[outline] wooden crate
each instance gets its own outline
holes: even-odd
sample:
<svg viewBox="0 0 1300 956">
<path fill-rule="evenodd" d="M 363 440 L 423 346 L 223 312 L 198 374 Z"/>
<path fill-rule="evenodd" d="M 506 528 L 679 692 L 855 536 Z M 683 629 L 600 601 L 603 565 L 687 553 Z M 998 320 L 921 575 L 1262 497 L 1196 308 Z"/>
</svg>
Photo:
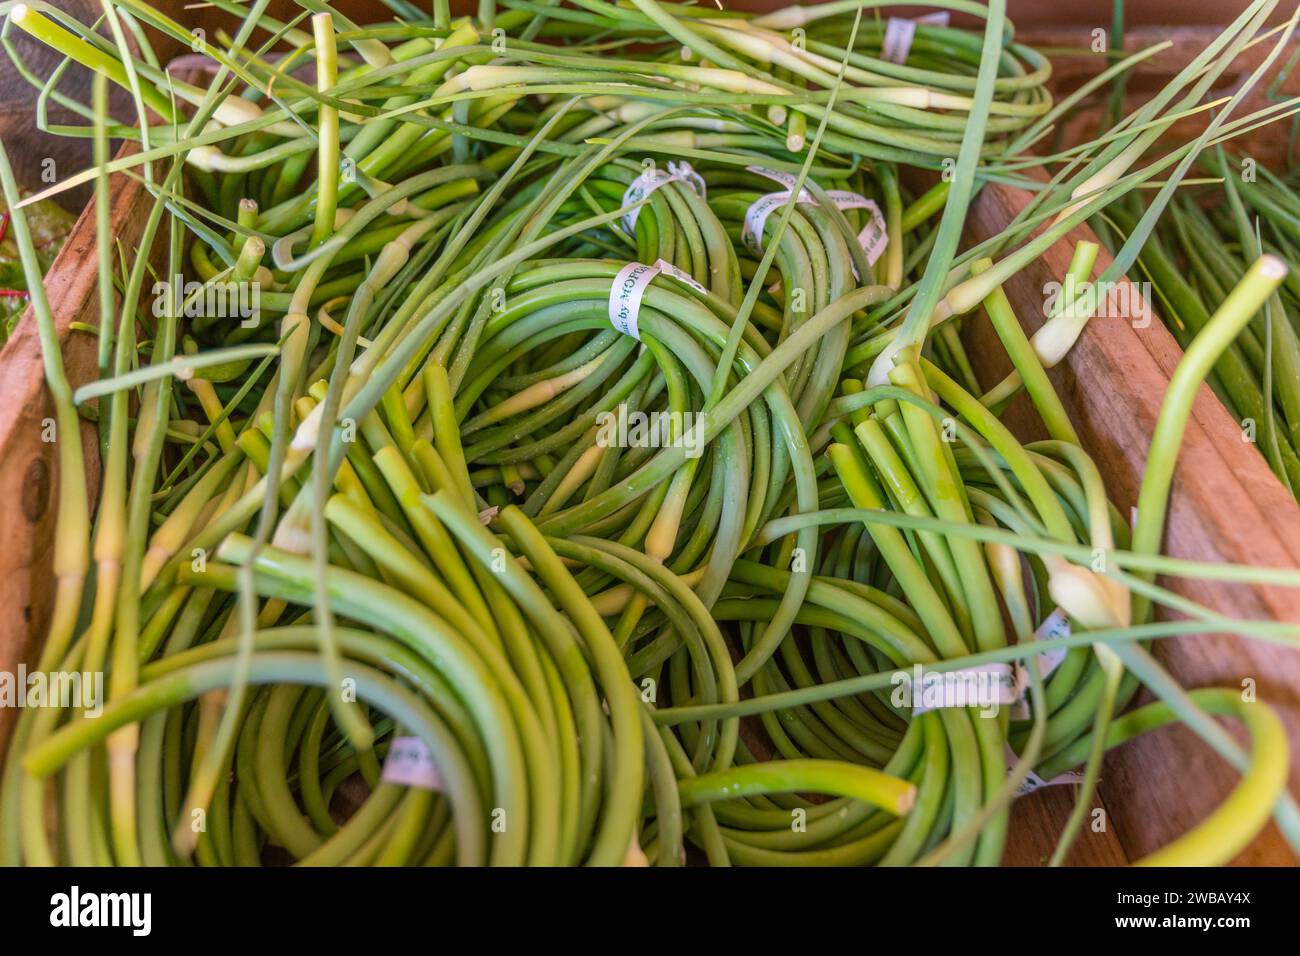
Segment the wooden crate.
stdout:
<svg viewBox="0 0 1300 956">
<path fill-rule="evenodd" d="M 13 672 L 20 661 L 32 666 L 49 621 L 55 587 L 52 565 L 59 474 L 56 443 L 47 440 L 54 409 L 45 383 L 41 346 L 30 308 L 0 352 L 0 637 L 0 670 Z M 74 323 L 98 324 L 96 225 L 93 204 L 82 213 L 46 277 L 44 286 L 55 316 L 66 371 L 73 389 L 97 378 L 97 337 L 72 329 Z M 116 237 L 129 249 L 138 245 L 150 201 L 140 182 L 118 174 L 111 179 L 112 199 L 111 217 Z M 97 497 L 100 462 L 96 428 L 83 420 L 81 430 L 89 493 Z M 0 707 L 0 753 L 7 741 L 15 712 Z"/>
<path fill-rule="evenodd" d="M 1269 470 L 1264 460 L 1208 387 L 1203 386 L 1195 403 L 1176 472 L 1164 550 L 1171 555 L 1199 560 L 1290 567 L 1300 564 L 1300 507 Z M 1155 311 L 1150 326 L 1136 329 L 1123 319 L 1094 319 L 1064 364 L 1050 374 L 1083 441 L 1103 472 L 1109 493 L 1123 511 L 1135 505 L 1150 439 L 1167 382 L 1182 354 Z M 1181 725 L 1141 737 L 1108 756 L 1098 798 L 1113 820 L 1120 848 L 1130 860 L 1150 852 L 1204 818 L 1237 781 L 1237 773 Z M 1154 654 L 1184 686 L 1239 686 L 1245 677 L 1256 681 L 1258 697 L 1280 711 L 1291 742 L 1290 791 L 1300 795 L 1300 653 L 1224 634 L 1208 633 L 1155 643 Z M 1130 75 L 1126 109 L 1132 111 L 1170 81 L 1217 33 L 1214 23 L 1226 23 L 1240 11 L 1240 4 L 1223 4 L 1210 18 L 1195 4 L 1178 15 L 1178 28 L 1151 25 L 1151 3 L 1139 8 L 1124 42 L 1128 54 L 1168 40 L 1171 46 L 1140 64 Z M 1161 579 L 1176 592 L 1230 617 L 1300 622 L 1300 591 Z M 1039 49 L 1054 51 L 1052 89 L 1057 96 L 1066 95 L 1105 67 L 1101 57 L 1089 49 L 1088 18 L 1065 25 L 1029 22 L 1018 38 Z M 1043 323 L 1043 283 L 1061 279 L 1076 241 L 1097 239 L 1084 225 L 1006 286 L 1023 324 L 1032 332 Z M 991 186 L 977 200 L 967 230 L 971 242 L 1000 232 L 1029 197 L 1019 190 Z M 983 320 L 966 323 L 965 333 L 980 382 L 993 385 L 1011 368 L 991 328 Z M 1059 143 L 1068 147 L 1096 136 L 1108 88 L 1088 97 L 1063 123 Z M 1233 145 L 1272 169 L 1284 165 L 1287 136 L 1281 123 Z M 1272 824 L 1235 862 L 1246 865 L 1294 865 L 1296 858 Z M 1207 98 L 1231 95 L 1268 52 L 1263 44 L 1244 51 Z M 1028 401 L 1022 397 L 1007 410 L 1006 420 L 1023 439 L 1045 436 Z M 1175 123 L 1169 139 L 1188 142 L 1204 129 L 1205 115 Z M 1265 90 L 1272 75 L 1243 99 L 1236 116 L 1270 105 Z M 1059 794 L 1037 794 L 1016 806 L 1034 828 L 1033 803 L 1066 803 Z M 1293 71 L 1281 89 L 1286 96 L 1300 95 L 1300 74 Z M 1098 274 L 1112 261 L 1103 249 L 1095 270 Z"/>
<path fill-rule="evenodd" d="M 1205 385 L 1196 398 L 1175 476 L 1163 552 L 1182 558 L 1300 568 L 1300 507 L 1275 478 L 1258 452 L 1242 441 L 1242 430 Z M 1124 514 L 1136 504 L 1148 448 L 1169 378 L 1181 357 L 1180 349 L 1157 316 L 1144 328 L 1134 328 L 1127 319 L 1094 318 L 1064 362 L 1049 374 L 1084 444 L 1104 476 L 1109 494 Z M 1144 856 L 1205 817 L 1235 783 L 1238 774 L 1187 731 L 1178 726 L 1145 735 L 1108 755 L 1099 791 L 1127 859 Z M 1257 681 L 1258 697 L 1281 711 L 1292 745 L 1291 787 L 1300 794 L 1300 653 L 1230 635 L 1209 633 L 1158 641 L 1153 652 L 1184 686 L 1238 686 L 1247 676 Z M 1185 579 L 1161 579 L 1173 591 L 1229 617 L 1300 622 L 1300 591 Z M 1096 238 L 1086 226 L 1078 228 L 1004 286 L 1023 325 L 1031 332 L 1043 323 L 1044 285 L 1062 279 L 1076 241 Z M 996 186 L 985 189 L 973 206 L 966 233 L 972 244 L 1002 231 L 1031 195 L 1021 190 Z M 965 321 L 966 347 L 983 386 L 1001 381 L 1012 365 L 983 315 Z M 1253 864 L 1290 864 L 1295 858 L 1271 826 L 1238 861 Z M 1027 399 L 1021 395 L 1003 417 L 1022 440 L 1047 437 Z M 1008 850 L 1029 863 L 1053 842 L 1056 831 L 1025 836 L 1029 844 Z M 1062 794 L 1039 791 L 1018 804 L 1068 804 Z M 1096 267 L 1098 273 L 1112 261 L 1103 250 Z M 1081 844 L 1100 836 L 1085 832 Z M 1026 806 L 1027 827 L 1035 826 Z"/>
<path fill-rule="evenodd" d="M 1169 27 L 1141 25 L 1126 31 L 1124 50 L 1127 55 L 1167 42 L 1171 45 L 1138 64 L 1129 74 L 1126 90 L 1127 111 L 1135 110 L 1171 81 L 1219 33 L 1217 27 L 1201 25 Z M 1106 66 L 1105 56 L 1089 49 L 1090 33 L 1077 27 L 1032 26 L 1018 37 L 1023 43 L 1053 52 L 1053 75 L 1048 86 L 1057 97 L 1073 92 Z M 1053 140 L 1067 146 L 1085 142 L 1098 135 L 1104 105 L 1111 92 L 1108 86 L 1090 95 L 1062 122 Z M 1285 165 L 1290 121 L 1285 121 L 1235 142 L 1244 144 L 1249 155 L 1268 168 L 1279 169 Z M 1231 96 L 1266 57 L 1270 44 L 1259 44 L 1242 51 L 1205 99 Z M 1205 128 L 1206 112 L 1178 120 L 1165 136 L 1171 140 L 1191 141 Z M 1268 80 L 1255 86 L 1242 101 L 1234 115 L 1243 116 L 1273 104 L 1267 96 Z M 1280 89 L 1283 96 L 1300 96 L 1300 71 L 1293 70 Z M 1270 80 L 1292 50 L 1287 50 L 1269 75 Z M 1234 11 L 1228 10 L 1222 21 L 1227 22 Z"/>
<path fill-rule="evenodd" d="M 39 345 L 31 322 L 24 322 L 0 354 L 0 571 L 0 670 L 33 661 L 48 619 L 53 590 L 50 570 L 57 464 L 53 445 L 41 442 L 41 422 L 52 413 L 43 383 Z M 1206 388 L 1197 399 L 1174 486 L 1165 552 L 1184 558 L 1300 567 L 1300 511 L 1252 449 L 1241 446 L 1240 429 Z M 1141 331 L 1117 320 L 1092 321 L 1068 359 L 1050 374 L 1090 454 L 1096 459 L 1113 499 L 1125 510 L 1135 502 L 1150 437 L 1168 379 L 1179 358 L 1179 348 L 1157 320 Z M 1112 823 L 1100 834 L 1085 828 L 1068 859 L 1074 865 L 1113 865 L 1139 858 L 1202 819 L 1236 781 L 1236 774 L 1190 733 L 1176 726 L 1143 736 L 1108 756 L 1097 798 Z M 1300 655 L 1221 634 L 1158 641 L 1157 655 L 1185 686 L 1235 685 L 1246 675 L 1257 680 L 1260 698 L 1281 709 L 1293 744 L 1292 789 L 1300 795 Z M 69 330 L 73 322 L 97 323 L 93 209 L 86 211 L 46 280 L 73 388 L 95 376 L 95 338 Z M 1073 787 L 1043 789 L 1016 802 L 1004 863 L 1039 866 L 1049 856 L 1071 807 Z M 1226 615 L 1300 622 L 1300 591 L 1187 581 L 1170 583 L 1174 590 Z M 1007 290 L 1023 322 L 1032 329 L 1042 322 L 1043 284 L 1061 278 L 1075 239 L 1091 237 L 1084 227 L 1008 283 Z M 988 187 L 974 204 L 966 238 L 973 243 L 1002 229 L 1024 202 L 1027 194 L 1004 187 Z M 116 232 L 126 244 L 136 241 L 150 200 L 135 180 L 115 176 L 112 213 Z M 982 316 L 965 322 L 969 351 L 982 382 L 992 384 L 1009 369 L 1001 349 Z M 1022 42 L 1079 46 L 1084 32 L 1044 31 L 1035 24 L 1050 13 L 1035 4 L 1012 2 Z M 1272 826 L 1236 862 L 1279 866 L 1296 862 Z M 1032 411 L 1020 399 L 1007 410 L 1006 421 L 1025 439 L 1040 437 Z M 97 486 L 98 456 L 92 427 L 83 429 L 91 494 Z M 1108 26 L 1109 18 L 1093 3 L 1081 23 Z M 342 3 L 341 8 L 385 15 L 377 2 Z M 0 709 L 0 751 L 7 737 L 10 715 Z M 772 0 L 752 0 L 741 7 L 777 7 Z M 1204 4 L 1188 8 L 1207 17 Z M 1068 89 L 1072 73 L 1057 78 Z"/>
</svg>

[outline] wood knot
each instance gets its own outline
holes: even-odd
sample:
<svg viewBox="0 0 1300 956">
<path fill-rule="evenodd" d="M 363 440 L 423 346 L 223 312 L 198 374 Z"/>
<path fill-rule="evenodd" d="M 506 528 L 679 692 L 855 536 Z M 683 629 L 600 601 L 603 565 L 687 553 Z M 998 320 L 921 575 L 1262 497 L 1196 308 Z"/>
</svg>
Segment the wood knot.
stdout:
<svg viewBox="0 0 1300 956">
<path fill-rule="evenodd" d="M 21 494 L 21 510 L 28 521 L 33 524 L 38 523 L 44 515 L 48 507 L 51 488 L 50 467 L 43 457 L 36 457 L 31 462 L 25 472 Z"/>
</svg>

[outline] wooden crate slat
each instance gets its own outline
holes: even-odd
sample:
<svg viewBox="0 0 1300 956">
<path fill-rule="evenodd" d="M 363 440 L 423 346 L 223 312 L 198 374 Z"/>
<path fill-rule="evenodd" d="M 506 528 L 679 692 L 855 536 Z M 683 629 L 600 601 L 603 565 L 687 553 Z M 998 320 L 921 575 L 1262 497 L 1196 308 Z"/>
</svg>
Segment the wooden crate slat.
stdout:
<svg viewBox="0 0 1300 956">
<path fill-rule="evenodd" d="M 14 671 L 19 662 L 33 663 L 46 630 L 56 584 L 51 570 L 58 490 L 57 444 L 43 441 L 44 421 L 55 413 L 45 381 L 41 347 L 35 321 L 29 309 L 0 353 L 0 669 Z M 82 213 L 45 278 L 45 288 L 56 322 L 66 373 L 73 389 L 98 378 L 96 336 L 72 330 L 72 323 L 99 324 L 95 211 L 92 202 Z M 139 244 L 149 197 L 139 181 L 118 174 L 111 179 L 111 214 L 115 238 L 130 250 Z M 83 420 L 81 430 L 89 494 L 96 500 L 100 467 L 96 429 L 92 423 Z M 0 707 L 0 753 L 6 744 L 15 712 Z"/>
<path fill-rule="evenodd" d="M 31 660 L 46 626 L 53 584 L 50 567 L 57 480 L 55 446 L 40 442 L 40 422 L 51 413 L 34 328 L 25 320 L 0 357 L 0 668 Z M 1300 511 L 1251 448 L 1240 447 L 1240 430 L 1207 389 L 1201 391 L 1188 432 L 1172 504 L 1167 551 L 1184 557 L 1300 567 Z M 1052 377 L 1115 499 L 1126 509 L 1134 500 L 1164 384 L 1179 359 L 1178 347 L 1160 324 L 1138 331 L 1115 319 L 1091 323 L 1078 347 Z M 1145 736 L 1108 756 L 1098 799 L 1115 822 L 1100 835 L 1084 827 L 1069 863 L 1105 866 L 1136 858 L 1177 836 L 1203 817 L 1237 778 L 1185 729 L 1175 727 Z M 1300 655 L 1226 635 L 1206 635 L 1157 645 L 1164 664 L 1186 685 L 1234 684 L 1244 675 L 1256 677 L 1260 698 L 1282 708 L 1292 744 L 1292 789 L 1300 778 Z M 46 281 L 74 387 L 95 377 L 94 336 L 69 332 L 71 322 L 97 323 L 93 208 L 84 213 Z M 1070 809 L 1073 788 L 1058 786 L 1016 801 L 1005 863 L 1039 866 L 1050 852 Z M 1280 589 L 1184 582 L 1176 590 L 1226 614 L 1300 621 L 1300 594 Z M 1007 285 L 1022 320 L 1034 328 L 1041 321 L 1042 285 L 1061 277 L 1071 246 L 1063 243 Z M 114 232 L 127 246 L 137 241 L 147 198 L 136 180 L 114 177 Z M 971 232 L 986 235 L 1001 229 L 1027 197 L 1013 190 L 990 186 L 974 205 Z M 1187 60 L 1205 34 L 1189 30 L 1130 31 L 1129 49 L 1169 37 L 1175 49 L 1152 60 L 1148 76 Z M 1006 371 L 1005 358 L 990 331 L 982 317 L 967 322 L 972 358 L 986 384 Z M 1238 862 L 1294 863 L 1275 832 L 1269 831 Z M 1053 32 L 1037 27 L 1019 32 L 1022 43 L 1077 45 L 1086 31 Z M 1036 436 L 1031 410 L 1019 401 L 1007 413 L 1024 438 Z M 93 492 L 99 474 L 93 427 L 82 428 Z M 1012 6 L 1022 28 L 1055 14 L 1021 3 Z M 1083 61 L 1062 64 L 1057 80 L 1066 85 L 1082 74 Z M 4 746 L 13 714 L 0 709 L 0 752 Z"/>
<path fill-rule="evenodd" d="M 1300 568 L 1300 508 L 1268 469 L 1259 451 L 1242 442 L 1241 429 L 1205 385 L 1194 403 L 1175 477 L 1163 552 L 1180 558 Z M 1145 328 L 1134 328 L 1127 319 L 1094 317 L 1065 361 L 1049 373 L 1084 444 L 1099 466 L 1111 497 L 1124 512 L 1135 505 L 1149 445 L 1168 380 L 1182 353 L 1158 317 Z M 1170 841 L 1204 818 L 1238 778 L 1236 773 L 1185 730 L 1171 729 L 1143 736 L 1108 755 L 1102 793 L 1117 822 L 1126 855 L 1135 859 Z M 1278 709 L 1287 727 L 1292 753 L 1291 790 L 1300 794 L 1300 652 L 1227 634 L 1209 633 L 1158 641 L 1153 652 L 1184 686 L 1239 686 L 1245 676 L 1257 681 L 1259 699 Z M 1162 578 L 1162 585 L 1227 617 L 1267 619 L 1300 623 L 1300 590 Z M 1062 279 L 1076 241 L 1096 238 L 1086 226 L 1074 231 L 1004 286 L 1022 324 L 1031 332 L 1042 324 L 1046 283 Z M 974 243 L 1001 231 L 1030 197 L 1026 191 L 996 185 L 985 188 L 972 207 L 967 236 Z M 983 385 L 998 382 L 1011 366 L 982 313 L 965 321 L 969 354 Z M 1242 862 L 1288 864 L 1295 859 L 1276 831 L 1268 830 L 1246 853 Z M 1022 396 L 1006 420 L 1025 439 L 1044 435 Z M 1094 272 L 1098 275 L 1112 261 L 1103 249 Z"/>
</svg>

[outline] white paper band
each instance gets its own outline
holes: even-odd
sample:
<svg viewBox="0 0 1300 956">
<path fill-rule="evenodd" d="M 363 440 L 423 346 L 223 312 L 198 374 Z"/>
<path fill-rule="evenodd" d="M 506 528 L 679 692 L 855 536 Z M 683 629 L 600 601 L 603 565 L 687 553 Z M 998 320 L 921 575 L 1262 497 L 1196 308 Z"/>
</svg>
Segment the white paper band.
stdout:
<svg viewBox="0 0 1300 956">
<path fill-rule="evenodd" d="M 705 287 L 674 265 L 660 258 L 652 266 L 637 262 L 629 262 L 616 274 L 611 287 L 608 305 L 608 315 L 611 323 L 615 329 L 640 341 L 638 321 L 642 297 L 647 286 L 657 275 L 665 274 L 703 294 L 707 294 Z"/>
<path fill-rule="evenodd" d="M 745 215 L 742 228 L 742 243 L 754 255 L 762 255 L 762 236 L 766 221 L 770 214 L 784 205 L 797 181 L 797 177 L 789 173 L 755 165 L 746 167 L 747 171 L 772 180 L 784 186 L 785 190 L 762 195 L 749 207 Z M 806 189 L 801 189 L 797 202 L 810 203 L 814 200 Z"/>
<path fill-rule="evenodd" d="M 665 274 L 688 286 L 702 295 L 707 295 L 708 289 L 683 270 L 673 264 L 659 258 L 654 265 L 661 274 Z"/>
<path fill-rule="evenodd" d="M 902 65 L 907 61 L 918 24 L 926 24 L 944 26 L 949 25 L 949 15 L 947 10 L 909 19 L 892 17 L 887 20 L 885 32 L 882 43 L 882 57 L 887 61 Z"/>
<path fill-rule="evenodd" d="M 759 197 L 746 211 L 742 228 L 742 243 L 753 255 L 762 256 L 762 237 L 766 221 L 770 214 L 783 206 L 790 197 L 790 191 L 769 193 Z"/>
<path fill-rule="evenodd" d="M 624 266 L 616 276 L 611 286 L 608 308 L 609 319 L 614 328 L 624 334 L 639 340 L 638 318 L 641 300 L 645 288 L 659 271 L 655 266 L 650 266 L 637 262 L 631 262 Z"/>
<path fill-rule="evenodd" d="M 650 195 L 656 190 L 672 182 L 682 182 L 691 188 L 702 198 L 706 198 L 707 192 L 704 180 L 686 160 L 680 162 L 668 161 L 667 171 L 653 167 L 645 171 L 629 185 L 623 196 L 622 205 L 627 206 L 639 202 Z M 643 206 L 637 206 L 625 213 L 622 219 L 623 229 L 630 235 L 634 234 L 636 221 Z"/>
<path fill-rule="evenodd" d="M 882 55 L 885 60 L 898 64 L 902 64 L 906 62 L 915 33 L 916 27 L 915 21 L 908 19 L 890 17 L 887 21 L 882 44 Z"/>
<path fill-rule="evenodd" d="M 874 201 L 859 194 L 844 190 L 829 190 L 826 194 L 834 206 L 841 211 L 852 209 L 875 209 L 879 212 L 877 205 Z"/>
<path fill-rule="evenodd" d="M 1023 796 L 1045 787 L 1075 784 L 1082 782 L 1084 774 L 1078 771 L 1067 771 L 1049 779 L 1045 779 L 1030 769 L 1025 779 L 1016 789 L 1016 796 Z M 1020 758 L 1008 744 L 1005 751 L 1009 771 L 1018 763 Z"/>
<path fill-rule="evenodd" d="M 873 200 L 867 200 L 864 208 L 869 210 L 870 218 L 859 233 L 857 238 L 866 255 L 868 262 L 874 266 L 883 254 L 888 245 L 889 238 L 885 219 L 878 205 Z"/>
<path fill-rule="evenodd" d="M 914 680 L 911 687 L 912 714 L 919 714 L 939 709 L 972 707 L 987 709 L 1015 703 L 1023 693 L 1023 682 L 1017 669 L 1006 663 L 993 663 L 953 671 L 939 672 L 922 672 L 919 684 Z"/>
<path fill-rule="evenodd" d="M 798 177 L 790 173 L 754 165 L 746 167 L 747 171 L 772 180 L 784 186 L 788 197 L 788 192 L 794 188 Z M 805 189 L 800 192 L 799 202 L 809 203 L 813 201 L 811 196 Z"/>
<path fill-rule="evenodd" d="M 425 743 L 419 737 L 397 737 L 392 740 L 385 761 L 382 774 L 382 781 L 434 791 L 442 791 L 443 785 L 439 772 Z"/>
<path fill-rule="evenodd" d="M 1010 704 L 1012 719 L 1024 719 L 1030 716 L 1026 694 L 1030 680 L 1029 670 L 1019 664 L 993 663 L 952 671 L 926 671 L 918 664 L 910 681 L 910 701 L 913 715 L 946 708 L 976 707 L 987 709 Z M 1033 636 L 1036 641 L 1052 641 L 1070 636 L 1071 628 L 1066 613 L 1058 607 L 1040 626 Z M 1068 653 L 1068 649 L 1058 647 L 1038 655 L 1040 673 L 1044 679 L 1060 666 Z M 1049 781 L 1038 785 L 1048 785 L 1057 781 Z"/>
<path fill-rule="evenodd" d="M 1084 773 L 1077 771 L 1067 771 L 1050 779 L 1044 779 L 1030 769 L 1027 778 L 1016 788 L 1016 796 L 1023 796 L 1045 787 L 1075 784 L 1081 783 L 1084 778 Z"/>
<path fill-rule="evenodd" d="M 1042 623 L 1034 633 L 1033 637 L 1034 641 L 1051 641 L 1070 636 L 1072 631 L 1067 614 L 1060 608 L 1056 608 Z M 1037 655 L 1038 666 L 1041 679 L 1046 680 L 1064 661 L 1069 652 L 1066 648 L 1056 648 Z M 1024 699 L 1016 703 L 1011 710 L 1011 718 L 1017 720 L 1029 719 L 1030 715 L 1028 700 Z"/>
<path fill-rule="evenodd" d="M 1060 608 L 1056 608 L 1043 622 L 1035 632 L 1033 637 L 1037 641 L 1053 641 L 1071 636 L 1072 630 L 1066 612 Z M 1057 648 L 1038 655 L 1038 664 L 1041 676 L 1045 679 L 1063 662 L 1068 654 L 1068 649 Z"/>
<path fill-rule="evenodd" d="M 767 218 L 787 201 L 798 178 L 792 174 L 757 166 L 748 166 L 748 171 L 785 185 L 786 190 L 763 195 L 750 206 L 745 215 L 742 231 L 742 243 L 755 255 L 762 255 L 762 238 Z M 888 246 L 888 235 L 884 216 L 876 202 L 859 194 L 846 190 L 828 190 L 825 195 L 838 210 L 867 209 L 871 218 L 858 235 L 858 241 L 866 253 L 869 263 L 874 266 Z M 812 205 L 815 201 L 807 189 L 801 189 L 797 203 Z"/>
</svg>

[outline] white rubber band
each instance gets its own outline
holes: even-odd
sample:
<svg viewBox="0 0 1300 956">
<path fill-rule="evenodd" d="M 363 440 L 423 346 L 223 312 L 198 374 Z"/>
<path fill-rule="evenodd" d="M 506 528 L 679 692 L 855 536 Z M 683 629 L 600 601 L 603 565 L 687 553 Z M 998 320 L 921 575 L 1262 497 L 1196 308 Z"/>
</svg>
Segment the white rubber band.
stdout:
<svg viewBox="0 0 1300 956">
<path fill-rule="evenodd" d="M 671 182 L 682 182 L 691 188 L 702 198 L 707 198 L 707 187 L 701 175 L 695 171 L 688 161 L 669 161 L 666 171 L 654 167 L 645 171 L 629 185 L 622 198 L 622 206 L 629 206 L 651 195 L 654 191 Z M 634 235 L 636 222 L 643 206 L 636 206 L 622 216 L 623 229 L 630 235 Z"/>
<path fill-rule="evenodd" d="M 438 792 L 443 791 L 443 781 L 427 747 L 421 737 L 396 737 L 391 741 L 382 772 L 382 781 Z"/>
</svg>

